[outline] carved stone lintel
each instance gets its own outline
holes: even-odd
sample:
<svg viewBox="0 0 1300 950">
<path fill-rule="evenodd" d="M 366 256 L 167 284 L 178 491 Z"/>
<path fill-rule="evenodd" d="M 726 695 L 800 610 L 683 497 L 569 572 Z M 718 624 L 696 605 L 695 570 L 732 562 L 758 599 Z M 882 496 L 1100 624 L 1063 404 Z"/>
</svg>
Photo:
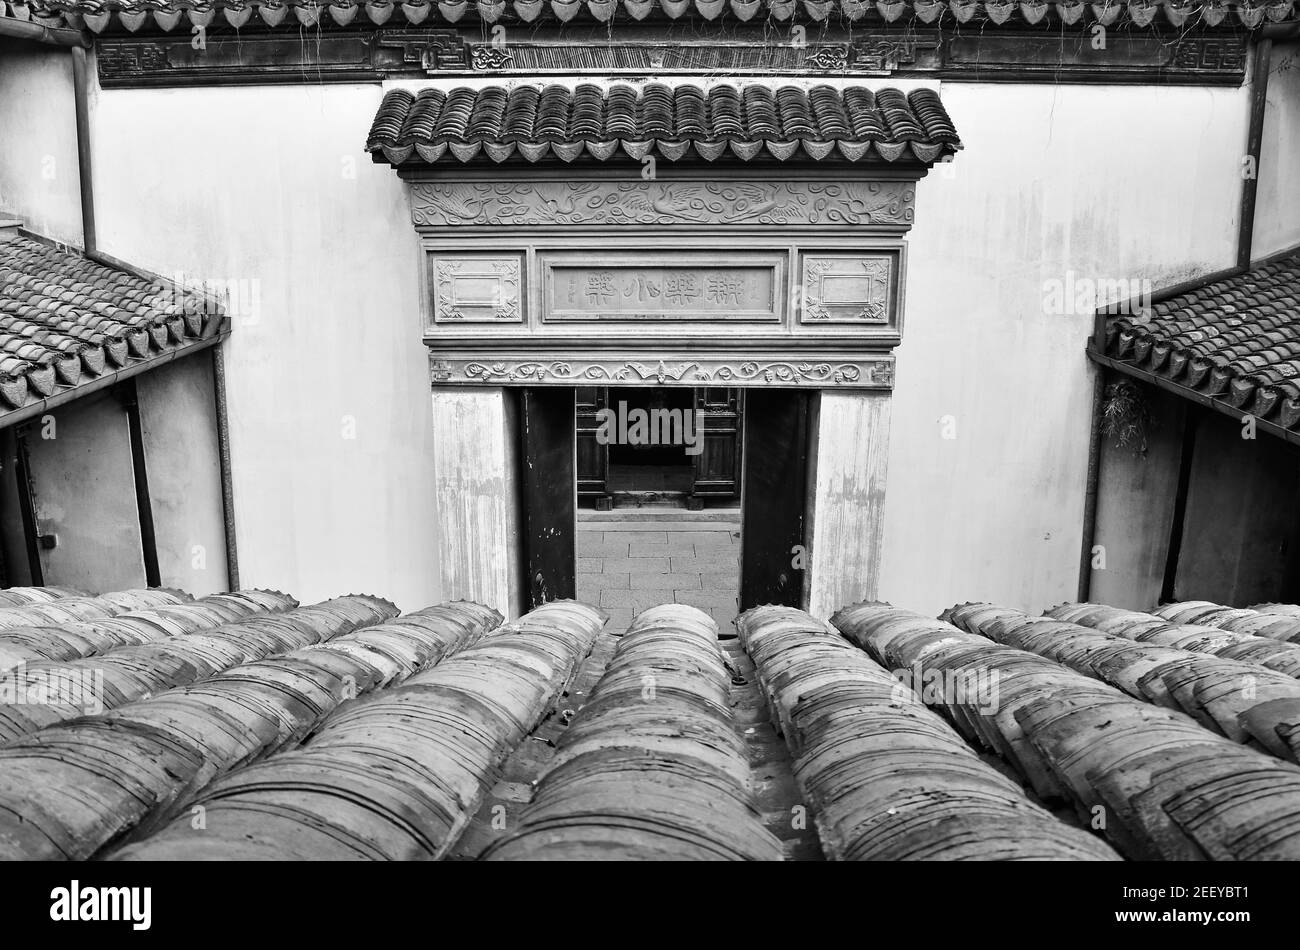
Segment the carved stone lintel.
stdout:
<svg viewBox="0 0 1300 950">
<path fill-rule="evenodd" d="M 412 218 L 417 227 L 484 225 L 654 225 L 671 224 L 720 225 L 821 225 L 910 227 L 913 217 L 914 186 L 909 182 L 670 182 L 641 180 L 589 182 L 538 181 L 534 182 L 415 182 L 412 187 Z"/>
<path fill-rule="evenodd" d="M 663 386 L 805 387 L 892 390 L 894 376 L 892 355 L 872 354 L 863 356 L 792 359 L 763 358 L 677 357 L 665 359 L 576 356 L 559 358 L 451 358 L 430 353 L 430 374 L 432 385 L 560 385 L 641 384 Z"/>
</svg>

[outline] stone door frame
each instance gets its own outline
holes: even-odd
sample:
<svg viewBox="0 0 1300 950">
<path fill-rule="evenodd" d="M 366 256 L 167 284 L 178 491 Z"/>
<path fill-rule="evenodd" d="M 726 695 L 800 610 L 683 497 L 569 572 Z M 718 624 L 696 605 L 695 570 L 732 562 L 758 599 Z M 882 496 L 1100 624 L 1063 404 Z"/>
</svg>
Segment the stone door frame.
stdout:
<svg viewBox="0 0 1300 950">
<path fill-rule="evenodd" d="M 513 616 L 525 607 L 520 535 L 519 424 L 515 388 L 599 385 L 720 386 L 812 389 L 801 605 L 824 617 L 846 602 L 875 598 L 882 538 L 895 347 L 902 339 L 907 246 L 920 165 L 669 169 L 649 181 L 631 169 L 404 169 L 422 258 L 422 329 L 429 350 L 443 597 L 479 599 Z M 664 287 L 685 285 L 699 292 L 663 301 Z M 731 297 L 706 298 L 704 287 L 745 288 Z"/>
</svg>

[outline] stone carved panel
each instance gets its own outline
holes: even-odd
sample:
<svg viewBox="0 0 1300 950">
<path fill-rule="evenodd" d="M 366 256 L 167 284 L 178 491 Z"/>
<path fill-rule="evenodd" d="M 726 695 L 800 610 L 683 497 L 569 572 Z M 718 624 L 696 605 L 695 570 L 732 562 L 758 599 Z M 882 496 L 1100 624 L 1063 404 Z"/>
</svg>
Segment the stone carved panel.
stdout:
<svg viewBox="0 0 1300 950">
<path fill-rule="evenodd" d="M 913 219 L 914 185 L 910 182 L 675 182 L 638 180 L 590 182 L 415 182 L 412 187 L 412 218 L 417 227 L 484 225 L 493 226 L 594 225 L 825 225 L 910 227 Z"/>
<path fill-rule="evenodd" d="M 499 385 L 575 385 L 604 383 L 695 386 L 709 385 L 748 386 L 805 386 L 815 388 L 891 389 L 894 381 L 893 358 L 887 354 L 871 355 L 856 358 L 794 359 L 728 359 L 686 357 L 663 359 L 596 359 L 584 357 L 531 359 L 453 358 L 431 354 L 430 375 L 433 386 L 472 383 Z"/>
<path fill-rule="evenodd" d="M 783 313 L 785 254 L 741 250 L 723 256 L 714 253 L 641 251 L 614 254 L 585 251 L 557 251 L 538 254 L 543 283 L 542 322 L 548 324 L 571 322 L 719 322 L 780 323 Z"/>
<path fill-rule="evenodd" d="M 803 290 L 799 321 L 808 323 L 889 324 L 891 317 L 890 294 L 893 272 L 893 257 L 885 255 L 812 254 L 803 257 Z"/>
<path fill-rule="evenodd" d="M 521 323 L 523 319 L 521 303 L 521 276 L 522 266 L 520 257 L 450 257 L 430 255 L 430 285 L 434 323 Z"/>
</svg>

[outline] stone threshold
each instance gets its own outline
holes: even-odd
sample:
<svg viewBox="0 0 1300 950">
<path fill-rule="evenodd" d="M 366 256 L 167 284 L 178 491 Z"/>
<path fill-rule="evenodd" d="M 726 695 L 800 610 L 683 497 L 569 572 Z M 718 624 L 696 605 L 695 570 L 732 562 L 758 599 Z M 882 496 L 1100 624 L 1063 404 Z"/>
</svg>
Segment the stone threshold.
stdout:
<svg viewBox="0 0 1300 950">
<path fill-rule="evenodd" d="M 577 530 L 603 531 L 608 530 L 667 530 L 665 523 L 689 525 L 691 530 L 732 530 L 742 521 L 740 508 L 722 508 L 693 511 L 679 509 L 651 510 L 643 509 L 616 509 L 612 511 L 596 511 L 579 509 L 576 516 Z"/>
</svg>

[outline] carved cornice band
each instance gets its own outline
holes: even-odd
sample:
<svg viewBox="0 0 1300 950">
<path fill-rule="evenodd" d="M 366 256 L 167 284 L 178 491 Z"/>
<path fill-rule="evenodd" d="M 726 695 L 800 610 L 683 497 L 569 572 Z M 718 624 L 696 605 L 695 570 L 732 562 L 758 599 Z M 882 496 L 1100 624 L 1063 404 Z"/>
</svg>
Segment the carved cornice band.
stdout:
<svg viewBox="0 0 1300 950">
<path fill-rule="evenodd" d="M 542 181 L 492 182 L 415 182 L 412 186 L 412 220 L 417 227 L 473 226 L 620 225 L 819 225 L 909 228 L 913 219 L 914 185 L 905 181 L 832 182 L 764 181 L 747 182 L 634 180 L 587 182 Z"/>
<path fill-rule="evenodd" d="M 698 357 L 659 359 L 569 357 L 561 358 L 451 358 L 430 352 L 430 375 L 433 386 L 465 384 L 539 386 L 562 385 L 642 384 L 664 386 L 698 386 L 842 388 L 892 390 L 894 375 L 893 357 L 885 353 L 843 358 L 837 357 L 793 359 L 758 358 L 750 359 Z"/>
</svg>

